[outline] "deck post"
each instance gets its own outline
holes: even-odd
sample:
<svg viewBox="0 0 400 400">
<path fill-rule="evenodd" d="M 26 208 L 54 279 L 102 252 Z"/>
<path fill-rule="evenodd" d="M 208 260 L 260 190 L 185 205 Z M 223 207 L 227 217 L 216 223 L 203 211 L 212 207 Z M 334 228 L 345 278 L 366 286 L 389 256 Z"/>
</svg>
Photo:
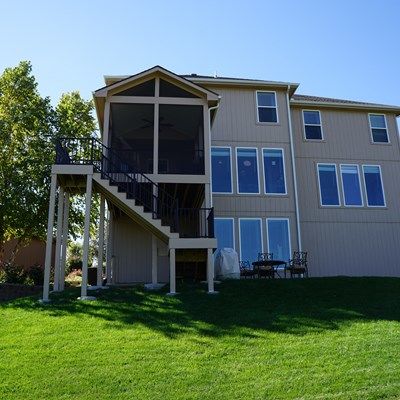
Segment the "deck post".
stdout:
<svg viewBox="0 0 400 400">
<path fill-rule="evenodd" d="M 43 296 L 41 301 L 44 303 L 49 302 L 50 271 L 51 262 L 52 256 L 53 229 L 54 221 L 55 201 L 57 181 L 57 176 L 54 172 L 51 175 L 51 182 L 49 202 L 48 217 L 47 236 L 46 245 L 45 262 L 44 277 L 43 292 Z"/>
<path fill-rule="evenodd" d="M 97 286 L 100 287 L 102 286 L 103 262 L 104 256 L 104 224 L 105 204 L 105 200 L 104 196 L 100 193 L 100 216 L 99 227 L 98 250 L 98 258 L 97 281 Z"/>
<path fill-rule="evenodd" d="M 63 222 L 64 200 L 64 188 L 60 185 L 59 191 L 57 213 L 57 223 L 56 242 L 55 257 L 54 276 L 54 280 L 53 291 L 57 292 L 60 291 L 60 270 L 61 252 L 62 240 Z"/>
<path fill-rule="evenodd" d="M 113 215 L 110 209 L 108 211 L 107 236 L 106 257 L 106 274 L 107 286 L 111 284 L 112 275 L 111 272 L 112 268 L 113 246 Z"/>
<path fill-rule="evenodd" d="M 169 295 L 175 295 L 176 293 L 176 265 L 175 258 L 176 260 L 175 253 L 175 249 L 170 249 L 169 253 L 170 269 L 170 277 L 169 275 L 170 283 L 170 290 L 168 294 Z"/>
<path fill-rule="evenodd" d="M 213 249 L 208 248 L 210 249 L 207 249 L 207 274 L 208 292 L 209 294 L 213 294 L 217 293 L 214 289 L 214 268 Z"/>
<path fill-rule="evenodd" d="M 152 235 L 152 283 L 153 285 L 157 285 L 158 283 L 158 274 L 157 267 L 158 269 L 157 260 L 158 257 L 157 252 L 157 239 L 155 235 Z"/>
<path fill-rule="evenodd" d="M 63 217 L 64 221 L 63 222 L 62 245 L 61 261 L 60 268 L 60 276 L 59 291 L 63 291 L 65 287 L 66 260 L 68 241 L 68 237 L 69 231 L 68 227 L 69 219 L 70 195 L 69 192 L 65 192 L 65 197 Z"/>
<path fill-rule="evenodd" d="M 90 215 L 91 207 L 92 185 L 93 174 L 87 174 L 86 191 L 85 217 L 84 233 L 83 244 L 83 252 L 82 273 L 81 296 L 78 298 L 81 300 L 93 300 L 96 298 L 91 296 L 87 296 L 88 265 L 89 251 L 90 229 Z"/>
</svg>

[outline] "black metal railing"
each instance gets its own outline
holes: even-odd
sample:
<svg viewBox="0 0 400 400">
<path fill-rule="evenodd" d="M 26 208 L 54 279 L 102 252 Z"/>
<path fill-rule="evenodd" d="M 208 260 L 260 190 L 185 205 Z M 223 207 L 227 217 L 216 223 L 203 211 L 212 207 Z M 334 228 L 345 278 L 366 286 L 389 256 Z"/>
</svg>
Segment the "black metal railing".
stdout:
<svg viewBox="0 0 400 400">
<path fill-rule="evenodd" d="M 127 198 L 135 200 L 136 204 L 143 206 L 145 212 L 151 213 L 153 219 L 160 219 L 162 224 L 170 226 L 172 231 L 179 233 L 180 237 L 203 238 L 214 238 L 214 214 L 212 208 L 179 208 L 178 200 L 172 196 L 158 184 L 154 182 L 145 175 L 135 169 L 118 155 L 118 152 L 106 146 L 95 138 L 61 138 L 56 140 L 56 164 L 71 165 L 93 165 L 95 170 L 100 173 L 103 179 L 108 179 L 111 185 L 117 186 L 118 191 L 126 193 Z"/>
</svg>

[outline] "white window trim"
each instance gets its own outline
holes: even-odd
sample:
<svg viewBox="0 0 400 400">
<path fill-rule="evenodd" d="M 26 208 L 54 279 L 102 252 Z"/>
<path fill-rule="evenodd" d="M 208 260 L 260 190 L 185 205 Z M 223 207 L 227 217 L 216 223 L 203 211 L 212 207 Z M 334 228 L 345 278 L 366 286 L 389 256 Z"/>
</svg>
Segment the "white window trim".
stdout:
<svg viewBox="0 0 400 400">
<path fill-rule="evenodd" d="M 286 217 L 269 217 L 271 218 L 266 218 L 266 222 L 267 246 L 268 252 L 270 252 L 269 236 L 268 221 L 273 220 L 283 220 L 287 221 L 288 232 L 289 252 L 289 260 L 292 256 L 292 251 L 291 238 L 290 219 Z M 279 269 L 283 269 L 285 267 L 278 267 Z"/>
<path fill-rule="evenodd" d="M 363 164 L 362 167 L 362 173 L 366 199 L 367 207 L 370 208 L 386 208 L 386 199 L 384 186 L 382 176 L 381 166 L 380 165 L 372 164 Z M 370 205 L 369 202 L 367 188 L 365 180 L 365 173 L 364 171 L 365 167 L 378 167 L 379 171 L 379 174 L 382 190 L 384 204 L 383 205 L 373 206 L 375 205 Z"/>
<path fill-rule="evenodd" d="M 364 207 L 364 200 L 362 186 L 360 175 L 360 170 L 359 165 L 355 164 L 347 163 L 342 163 L 340 164 L 339 165 L 339 170 L 341 181 L 342 192 L 343 198 L 343 204 L 345 207 L 356 208 Z M 361 205 L 350 205 L 346 204 L 345 189 L 343 181 L 342 166 L 355 166 L 357 169 L 358 178 L 360 187 L 361 203 Z"/>
<path fill-rule="evenodd" d="M 236 168 L 236 178 L 237 194 L 242 195 L 259 195 L 261 194 L 260 187 L 260 173 L 259 168 L 260 170 L 258 155 L 258 148 L 256 147 L 245 147 L 241 146 L 235 148 Z M 252 193 L 244 192 L 240 192 L 239 187 L 239 178 L 238 157 L 238 150 L 240 149 L 248 149 L 255 150 L 256 152 L 257 173 L 258 188 L 258 192 Z"/>
<path fill-rule="evenodd" d="M 232 222 L 232 235 L 233 245 L 233 249 L 236 250 L 235 233 L 235 218 L 231 217 L 216 217 L 213 219 L 218 220 L 231 220 Z"/>
<path fill-rule="evenodd" d="M 264 194 L 270 196 L 285 196 L 288 194 L 287 191 L 286 173 L 285 160 L 285 155 L 284 150 L 283 148 L 279 148 L 265 147 L 266 148 L 262 148 L 261 153 L 262 151 L 262 170 L 263 180 L 264 190 Z M 283 193 L 267 193 L 266 186 L 265 166 L 264 161 L 265 163 L 264 150 L 280 150 L 282 153 L 283 168 L 285 192 Z"/>
<path fill-rule="evenodd" d="M 368 113 L 368 117 L 369 127 L 370 131 L 371 143 L 376 144 L 383 144 L 385 145 L 390 144 L 389 130 L 388 129 L 387 125 L 386 114 L 380 113 Z M 378 142 L 374 141 L 372 129 L 380 129 L 382 130 L 385 128 L 377 128 L 375 127 L 373 128 L 371 124 L 371 118 L 369 118 L 373 115 L 379 115 L 384 117 L 386 134 L 387 138 L 387 142 Z"/>
<path fill-rule="evenodd" d="M 302 114 L 303 132 L 303 136 L 305 141 L 316 142 L 320 142 L 325 140 L 324 135 L 322 124 L 322 116 L 320 110 L 310 109 L 302 109 Z M 306 132 L 305 125 L 306 127 L 304 116 L 304 112 L 318 112 L 320 121 L 320 124 L 308 124 L 306 125 L 315 126 L 319 126 L 321 129 L 321 139 L 308 139 L 306 136 Z"/>
<path fill-rule="evenodd" d="M 275 125 L 279 124 L 279 115 L 277 98 L 276 91 L 262 90 L 257 90 L 255 94 L 256 100 L 256 113 L 257 123 L 260 124 L 266 124 L 266 125 L 270 124 Z M 259 120 L 259 111 L 258 113 L 259 108 L 275 108 L 276 110 L 277 121 L 275 122 L 263 122 Z M 259 106 L 258 103 L 258 93 L 273 93 L 275 98 L 275 106 Z"/>
<path fill-rule="evenodd" d="M 218 148 L 229 149 L 230 159 L 230 166 L 231 172 L 230 170 L 231 191 L 229 192 L 214 192 L 212 186 L 212 167 L 211 170 L 211 189 L 212 189 L 211 193 L 217 195 L 232 195 L 234 192 L 233 187 L 234 189 L 233 175 L 232 148 L 233 147 L 227 146 L 211 146 L 211 152 L 213 148 Z M 212 159 L 212 154 L 211 157 Z"/>
<path fill-rule="evenodd" d="M 317 177 L 319 190 L 320 206 L 322 207 L 326 207 L 330 208 L 335 207 L 340 207 L 341 205 L 341 199 L 339 183 L 338 178 L 338 169 L 336 164 L 334 163 L 317 163 Z M 329 165 L 329 166 L 333 165 L 335 168 L 336 181 L 338 193 L 338 198 L 339 204 L 333 205 L 326 205 L 322 204 L 322 197 L 320 181 L 319 168 L 319 166 L 323 166 L 324 165 Z"/>
<path fill-rule="evenodd" d="M 242 247 L 241 228 L 241 221 L 244 220 L 256 220 L 260 221 L 260 225 L 261 243 L 261 251 L 257 251 L 259 252 L 257 253 L 264 252 L 264 242 L 263 237 L 262 218 L 246 217 L 242 217 L 244 218 L 238 218 L 238 222 L 239 240 L 240 260 L 243 261 L 248 261 L 251 263 L 257 260 L 243 260 L 242 257 Z"/>
</svg>

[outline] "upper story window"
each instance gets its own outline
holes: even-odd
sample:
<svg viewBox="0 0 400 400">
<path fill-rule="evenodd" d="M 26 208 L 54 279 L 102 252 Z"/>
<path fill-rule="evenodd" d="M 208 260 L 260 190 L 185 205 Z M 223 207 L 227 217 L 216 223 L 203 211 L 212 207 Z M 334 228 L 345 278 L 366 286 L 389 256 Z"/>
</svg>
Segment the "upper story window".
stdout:
<svg viewBox="0 0 400 400">
<path fill-rule="evenodd" d="M 320 111 L 316 110 L 303 110 L 303 117 L 304 129 L 305 139 L 310 140 L 322 140 L 323 138 L 321 119 Z"/>
<path fill-rule="evenodd" d="M 339 206 L 340 204 L 339 196 L 337 175 L 336 170 L 336 164 L 317 164 L 320 194 L 320 200 L 322 206 Z"/>
<path fill-rule="evenodd" d="M 231 149 L 228 147 L 214 147 L 211 149 L 212 169 L 212 189 L 213 193 L 232 193 L 232 182 L 231 159 Z"/>
<path fill-rule="evenodd" d="M 133 96 L 150 97 L 154 97 L 155 95 L 155 79 L 151 79 L 122 91 L 115 94 L 115 96 Z"/>
<path fill-rule="evenodd" d="M 197 98 L 198 96 L 183 89 L 163 79 L 160 79 L 160 97 L 165 97 L 186 98 Z"/>
<path fill-rule="evenodd" d="M 263 149 L 264 179 L 265 177 L 265 194 L 286 194 L 285 171 L 284 164 L 284 160 L 283 149 Z"/>
<path fill-rule="evenodd" d="M 263 123 L 277 123 L 278 121 L 276 94 L 275 92 L 258 91 L 256 92 L 257 102 L 257 110 L 258 122 Z"/>
<path fill-rule="evenodd" d="M 258 154 L 256 148 L 236 148 L 237 156 L 237 167 L 238 189 L 238 193 L 243 194 L 260 194 L 259 187 L 258 164 Z"/>
<path fill-rule="evenodd" d="M 384 114 L 369 114 L 369 120 L 372 138 L 373 143 L 388 143 L 389 141 L 387 128 L 386 119 Z"/>
<path fill-rule="evenodd" d="M 381 170 L 379 165 L 362 165 L 366 192 L 367 198 L 367 205 L 370 207 L 382 207 L 386 206 L 381 174 Z"/>
<path fill-rule="evenodd" d="M 344 199 L 344 205 L 349 207 L 363 206 L 363 202 L 360 183 L 359 170 L 357 165 L 340 165 L 340 168 L 342 183 Z"/>
</svg>

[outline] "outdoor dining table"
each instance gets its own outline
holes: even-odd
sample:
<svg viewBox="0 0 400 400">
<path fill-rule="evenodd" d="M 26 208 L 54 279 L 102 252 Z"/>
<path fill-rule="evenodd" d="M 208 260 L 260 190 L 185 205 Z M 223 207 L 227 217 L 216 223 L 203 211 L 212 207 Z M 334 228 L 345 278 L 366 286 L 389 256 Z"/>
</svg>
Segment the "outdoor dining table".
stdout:
<svg viewBox="0 0 400 400">
<path fill-rule="evenodd" d="M 270 260 L 260 260 L 252 262 L 253 267 L 257 270 L 257 274 L 259 278 L 260 276 L 260 271 L 264 271 L 266 272 L 271 271 L 272 273 L 272 277 L 275 277 L 275 273 L 280 277 L 279 272 L 278 274 L 277 267 L 280 265 L 286 265 L 286 262 L 282 260 L 276 260 L 272 259 Z"/>
</svg>

